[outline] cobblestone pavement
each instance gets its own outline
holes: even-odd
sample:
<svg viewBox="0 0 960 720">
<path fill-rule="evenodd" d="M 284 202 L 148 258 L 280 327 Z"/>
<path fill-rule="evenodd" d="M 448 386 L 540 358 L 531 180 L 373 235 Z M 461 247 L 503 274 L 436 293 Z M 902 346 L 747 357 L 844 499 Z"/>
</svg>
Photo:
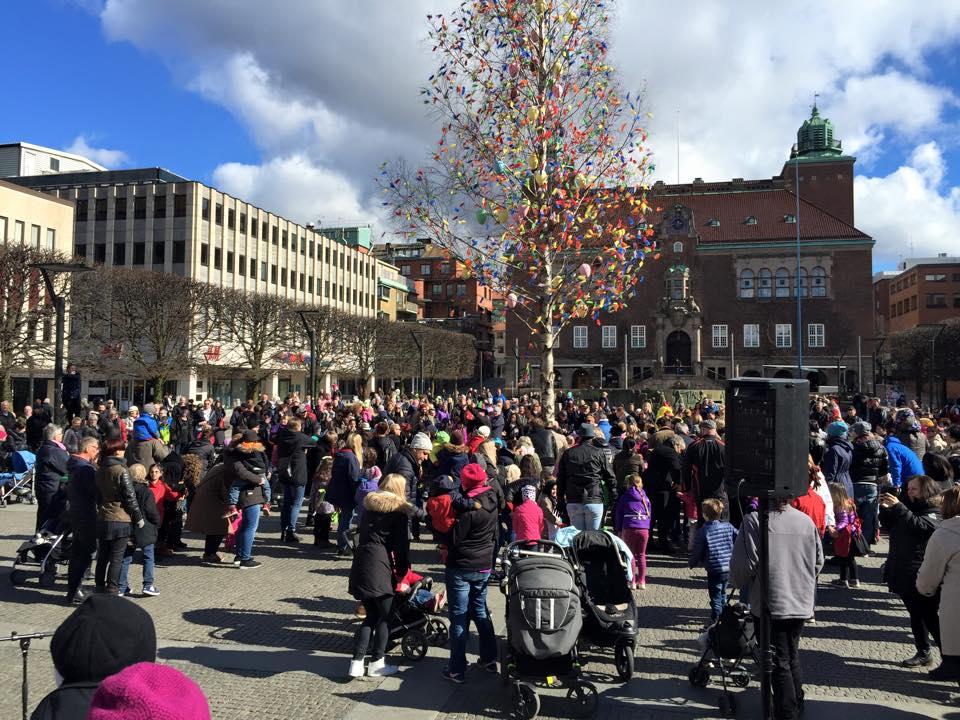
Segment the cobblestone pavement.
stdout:
<svg viewBox="0 0 960 720">
<path fill-rule="evenodd" d="M 349 564 L 308 545 L 280 545 L 276 515 L 263 521 L 254 553 L 264 566 L 252 571 L 201 566 L 199 538 L 185 538 L 192 548 L 156 571 L 160 597 L 131 599 L 151 612 L 157 628 L 160 660 L 180 668 L 196 680 L 209 696 L 214 719 L 297 720 L 301 718 L 373 718 L 389 712 L 394 720 L 440 718 L 447 720 L 504 717 L 505 691 L 497 676 L 473 670 L 464 686 L 446 684 L 439 678 L 446 656 L 443 648 L 433 648 L 421 663 L 404 664 L 401 675 L 380 682 L 343 680 L 354 627 L 354 603 L 345 592 Z M 901 669 L 897 662 L 914 653 L 907 618 L 900 601 L 878 585 L 884 545 L 879 556 L 865 560 L 860 589 L 835 589 L 827 585 L 836 574 L 829 568 L 820 588 L 816 623 L 805 628 L 802 646 L 809 717 L 942 718 L 960 719 L 955 687 L 928 681 L 923 672 Z M 635 678 L 628 684 L 615 683 L 610 655 L 591 655 L 586 674 L 601 690 L 600 718 L 716 718 L 717 685 L 692 689 L 685 677 L 698 656 L 696 641 L 707 614 L 704 572 L 688 570 L 682 560 L 652 555 L 647 589 L 639 593 L 640 623 Z M 34 577 L 23 587 L 13 587 L 7 578 L 13 553 L 34 526 L 34 506 L 13 506 L 0 510 L 0 634 L 54 629 L 71 610 L 63 604 L 63 580 L 53 589 L 40 588 Z M 14 643 L 0 643 L 0 719 L 20 717 L 20 654 Z M 31 706 L 54 686 L 47 641 L 38 641 L 30 651 Z M 572 717 L 562 689 L 544 690 L 541 717 Z M 441 580 L 442 570 L 430 545 L 415 545 L 414 567 Z M 760 717 L 756 681 L 747 690 L 737 690 L 741 718 Z M 502 626 L 503 601 L 497 589 L 490 590 L 490 604 L 498 629 Z M 134 567 L 131 578 L 137 587 L 140 569 Z"/>
</svg>

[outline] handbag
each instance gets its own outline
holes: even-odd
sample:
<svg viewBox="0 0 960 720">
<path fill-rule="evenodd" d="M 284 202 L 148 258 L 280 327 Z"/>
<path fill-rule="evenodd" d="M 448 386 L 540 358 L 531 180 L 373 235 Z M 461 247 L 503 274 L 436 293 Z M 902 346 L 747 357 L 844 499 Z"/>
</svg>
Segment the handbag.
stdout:
<svg viewBox="0 0 960 720">
<path fill-rule="evenodd" d="M 864 557 L 869 554 L 869 546 L 867 540 L 864 536 L 859 518 L 856 521 L 856 526 L 852 536 L 852 541 L 850 551 L 853 557 Z"/>
</svg>

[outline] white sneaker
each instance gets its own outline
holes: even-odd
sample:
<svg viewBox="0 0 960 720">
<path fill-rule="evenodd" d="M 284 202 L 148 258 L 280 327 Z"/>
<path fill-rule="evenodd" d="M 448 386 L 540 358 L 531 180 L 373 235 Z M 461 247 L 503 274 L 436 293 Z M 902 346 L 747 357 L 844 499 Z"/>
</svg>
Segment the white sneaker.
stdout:
<svg viewBox="0 0 960 720">
<path fill-rule="evenodd" d="M 364 661 L 362 660 L 351 660 L 350 667 L 349 666 L 348 676 L 352 678 L 363 677 L 365 672 Z"/>
<path fill-rule="evenodd" d="M 386 659 L 382 658 L 379 660 L 370 662 L 367 671 L 367 675 L 371 677 L 383 677 L 392 675 L 398 673 L 398 667 L 384 664 Z"/>
</svg>

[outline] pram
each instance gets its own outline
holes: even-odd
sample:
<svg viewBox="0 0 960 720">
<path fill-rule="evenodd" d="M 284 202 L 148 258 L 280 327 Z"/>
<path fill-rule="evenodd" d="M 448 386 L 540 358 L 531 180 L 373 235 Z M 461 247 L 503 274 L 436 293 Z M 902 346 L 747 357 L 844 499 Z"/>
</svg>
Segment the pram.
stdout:
<svg viewBox="0 0 960 720">
<path fill-rule="evenodd" d="M 403 656 L 410 660 L 419 661 L 426 655 L 428 646 L 442 646 L 448 641 L 449 631 L 445 620 L 432 613 L 440 609 L 435 607 L 429 611 L 418 599 L 418 593 L 431 590 L 433 581 L 429 578 L 420 578 L 410 586 L 409 591 L 395 593 L 388 621 L 389 631 L 388 650 L 400 645 Z"/>
<path fill-rule="evenodd" d="M 612 648 L 614 652 L 614 665 L 621 680 L 628 683 L 634 673 L 634 649 L 637 633 L 637 611 L 633 594 L 628 584 L 626 560 L 612 537 L 603 530 L 580 531 L 574 538 L 568 551 L 577 571 L 577 577 L 580 587 L 583 612 L 583 638 L 593 647 Z"/>
<path fill-rule="evenodd" d="M 704 634 L 706 647 L 700 660 L 688 673 L 689 682 L 696 687 L 706 687 L 710 680 L 711 668 L 719 670 L 723 689 L 719 702 L 719 708 L 723 716 L 733 716 L 736 711 L 735 697 L 728 689 L 728 679 L 736 687 L 744 688 L 750 683 L 750 673 L 742 664 L 748 656 L 758 663 L 756 640 L 754 634 L 754 622 L 748 606 L 734 601 L 732 592 L 721 612 L 718 621 L 708 628 Z"/>
<path fill-rule="evenodd" d="M 11 502 L 28 502 L 32 505 L 35 501 L 34 492 L 34 468 L 36 460 L 34 453 L 24 450 L 12 452 L 10 456 L 10 471 L 0 472 L 0 508 Z"/>
<path fill-rule="evenodd" d="M 30 572 L 38 572 L 39 582 L 42 587 L 51 587 L 55 584 L 57 576 L 63 574 L 69 561 L 71 544 L 70 529 L 65 519 L 65 512 L 57 512 L 43 524 L 34 537 L 22 543 L 16 553 L 10 578 L 11 583 L 15 585 L 24 585 Z"/>
<path fill-rule="evenodd" d="M 573 701 L 575 714 L 584 717 L 594 713 L 599 703 L 598 691 L 592 683 L 581 679 L 581 666 L 577 644 L 583 624 L 580 593 L 573 566 L 562 547 L 555 542 L 541 540 L 514 542 L 505 549 L 503 564 L 506 572 L 500 586 L 506 597 L 506 638 L 500 643 L 500 669 L 503 682 L 511 685 L 510 709 L 515 717 L 528 720 L 536 717 L 541 706 L 535 685 L 567 686 L 567 699 Z"/>
</svg>

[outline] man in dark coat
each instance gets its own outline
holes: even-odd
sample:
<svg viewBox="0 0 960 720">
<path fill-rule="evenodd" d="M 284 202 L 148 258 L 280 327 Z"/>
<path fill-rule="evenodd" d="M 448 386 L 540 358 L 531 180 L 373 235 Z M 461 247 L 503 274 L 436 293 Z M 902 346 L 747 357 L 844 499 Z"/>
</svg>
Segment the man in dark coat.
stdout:
<svg viewBox="0 0 960 720">
<path fill-rule="evenodd" d="M 61 382 L 61 389 L 62 403 L 67 412 L 67 417 L 68 421 L 81 413 L 81 377 L 75 365 L 71 363 L 67 367 L 66 372 L 63 376 Z"/>
<path fill-rule="evenodd" d="M 535 451 L 541 462 L 542 469 L 545 471 L 552 471 L 555 465 L 558 452 L 556 440 L 554 433 L 548 429 L 542 419 L 536 418 L 529 423 L 531 428 L 529 435 Z"/>
<path fill-rule="evenodd" d="M 644 474 L 644 489 L 651 502 L 652 518 L 652 527 L 656 527 L 660 551 L 671 555 L 676 549 L 674 544 L 679 534 L 677 530 L 677 521 L 679 516 L 680 502 L 677 494 L 681 487 L 682 479 L 682 458 L 683 442 L 677 436 L 667 438 L 659 445 L 651 450 L 648 460 L 648 466 Z"/>
<path fill-rule="evenodd" d="M 52 418 L 45 410 L 43 405 L 38 401 L 34 406 L 32 414 L 26 419 L 26 431 L 27 447 L 36 453 L 44 440 L 44 429 L 52 422 Z"/>
<path fill-rule="evenodd" d="M 720 499 L 724 505 L 723 519 L 729 518 L 729 505 L 724 483 L 725 459 L 725 448 L 716 431 L 716 423 L 712 420 L 705 420 L 700 423 L 700 436 L 685 450 L 683 468 L 683 484 L 686 491 L 694 494 L 698 509 L 706 498 Z M 697 527 L 703 526 L 704 519 L 698 516 Z"/>
<path fill-rule="evenodd" d="M 632 438 L 627 438 L 622 441 L 622 449 L 614 455 L 612 462 L 612 466 L 617 486 L 618 492 L 621 493 L 627 490 L 628 486 L 625 478 L 632 474 L 641 474 L 644 468 L 643 457 L 636 452 L 636 441 Z"/>
<path fill-rule="evenodd" d="M 408 502 L 417 507 L 419 506 L 419 484 L 422 477 L 422 463 L 428 458 L 432 448 L 432 444 L 428 436 L 423 433 L 417 433 L 413 438 L 410 445 L 393 456 L 387 464 L 385 475 L 396 473 L 402 475 L 406 481 Z M 411 517 L 410 533 L 413 539 L 419 541 L 419 522 L 415 517 Z"/>
<path fill-rule="evenodd" d="M 606 451 L 607 444 L 602 435 L 598 435 L 594 426 L 589 423 L 582 423 L 579 432 L 580 442 L 561 456 L 558 468 L 558 498 L 564 503 L 571 522 L 578 530 L 600 529 L 604 509 L 603 500 L 603 489 L 605 485 L 612 496 L 614 477 Z"/>
<path fill-rule="evenodd" d="M 49 519 L 48 514 L 53 502 L 54 497 L 60 490 L 61 483 L 65 480 L 68 474 L 67 466 L 69 458 L 68 453 L 62 444 L 62 427 L 50 424 L 43 431 L 44 440 L 37 453 L 35 467 L 35 491 L 38 507 L 36 526 L 37 531 Z"/>
<path fill-rule="evenodd" d="M 278 453 L 277 468 L 283 488 L 283 503 L 281 513 L 281 541 L 294 543 L 301 542 L 296 533 L 296 527 L 308 478 L 305 450 L 314 446 L 316 442 L 313 436 L 308 436 L 301 432 L 301 419 L 293 418 L 278 431 L 275 438 Z"/>
<path fill-rule="evenodd" d="M 377 458 L 376 463 L 377 467 L 383 472 L 385 471 L 388 463 L 393 456 L 397 452 L 395 444 L 389 435 L 389 426 L 387 422 L 381 421 L 375 427 L 376 434 L 369 445 L 375 450 Z"/>
<path fill-rule="evenodd" d="M 71 554 L 69 564 L 67 601 L 76 604 L 83 602 L 88 595 L 81 588 L 83 575 L 89 570 L 97 545 L 96 524 L 97 515 L 96 474 L 96 465 L 99 455 L 99 444 L 96 439 L 87 437 L 80 440 L 78 452 L 70 456 L 67 467 L 69 479 L 66 489 L 68 504 L 68 516 L 72 534 Z"/>
</svg>

